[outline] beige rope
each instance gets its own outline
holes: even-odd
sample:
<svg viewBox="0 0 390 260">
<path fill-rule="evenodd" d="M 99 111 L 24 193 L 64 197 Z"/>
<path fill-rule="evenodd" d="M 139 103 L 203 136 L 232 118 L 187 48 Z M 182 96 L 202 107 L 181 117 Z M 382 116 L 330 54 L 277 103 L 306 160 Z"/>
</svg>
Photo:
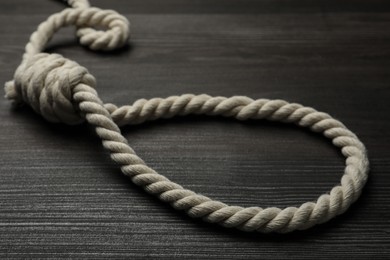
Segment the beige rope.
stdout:
<svg viewBox="0 0 390 260">
<path fill-rule="evenodd" d="M 246 231 L 273 232 L 287 232 L 306 229 L 314 225 L 325 222 L 342 213 L 358 198 L 367 179 L 369 164 L 365 148 L 358 138 L 340 122 L 325 113 L 319 112 L 312 108 L 281 100 L 253 99 L 244 96 L 216 97 L 189 94 L 165 98 L 143 99 L 137 100 L 133 105 L 118 107 L 112 104 L 103 104 L 94 88 L 96 84 L 95 79 L 86 69 L 75 62 L 56 54 L 41 53 L 46 44 L 58 29 L 65 26 L 73 25 L 78 28 L 77 34 L 81 43 L 94 50 L 110 50 L 124 46 L 129 38 L 129 25 L 126 18 L 111 10 L 103 10 L 89 6 L 86 0 L 68 0 L 69 4 L 74 7 L 52 15 L 38 27 L 37 31 L 32 34 L 21 64 L 15 72 L 14 80 L 6 83 L 5 89 L 7 98 L 15 102 L 28 104 L 38 113 L 51 122 L 61 122 L 69 124 L 77 124 L 85 120 L 96 128 L 96 133 L 102 140 L 102 144 L 110 153 L 112 159 L 119 164 L 123 173 L 130 177 L 132 181 L 163 201 L 169 203 L 176 209 L 185 211 L 189 216 L 228 227 L 233 227 Z M 264 119 L 296 124 L 320 133 L 331 139 L 334 145 L 340 148 L 346 159 L 346 166 L 340 184 L 331 189 L 330 193 L 321 195 L 316 202 L 307 202 L 298 207 L 289 207 L 282 209 L 274 207 L 268 208 L 231 206 L 186 189 L 148 167 L 142 159 L 138 157 L 122 135 L 118 126 L 141 123 L 145 121 L 190 114 L 204 114 L 214 116 L 234 117 L 239 120 L 256 119 Z M 92 27 L 106 27 L 107 31 L 99 31 Z"/>
</svg>

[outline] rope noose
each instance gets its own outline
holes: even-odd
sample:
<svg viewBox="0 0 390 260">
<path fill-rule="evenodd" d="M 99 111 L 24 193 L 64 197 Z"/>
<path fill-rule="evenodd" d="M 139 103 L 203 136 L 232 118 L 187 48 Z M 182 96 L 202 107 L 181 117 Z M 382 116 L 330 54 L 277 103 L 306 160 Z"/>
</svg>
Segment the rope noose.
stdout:
<svg viewBox="0 0 390 260">
<path fill-rule="evenodd" d="M 176 209 L 185 211 L 189 216 L 225 226 L 246 231 L 277 232 L 281 233 L 305 229 L 326 221 L 346 211 L 351 204 L 357 200 L 367 179 L 369 165 L 366 150 L 355 134 L 329 115 L 301 105 L 280 100 L 252 99 L 244 96 L 216 97 L 189 94 L 165 98 L 141 99 L 130 106 L 118 107 L 112 104 L 104 104 L 95 90 L 95 79 L 86 69 L 75 62 L 56 54 L 43 53 L 46 44 L 59 28 L 72 25 L 77 27 L 77 34 L 81 43 L 93 50 L 112 50 L 121 47 L 127 43 L 129 36 L 129 24 L 126 18 L 111 10 L 103 10 L 90 6 L 87 0 L 68 0 L 68 4 L 73 7 L 52 15 L 38 27 L 37 31 L 32 34 L 21 63 L 14 75 L 14 80 L 6 83 L 5 87 L 6 97 L 16 103 L 26 103 L 49 121 L 70 124 L 76 124 L 86 121 L 95 127 L 97 135 L 101 138 L 104 148 L 108 150 L 112 159 L 119 164 L 123 173 L 130 177 L 132 181 L 163 201 L 169 203 Z M 274 207 L 268 208 L 231 206 L 186 189 L 148 167 L 142 159 L 138 157 L 121 133 L 119 127 L 128 124 L 138 124 L 148 120 L 181 116 L 190 114 L 203 114 L 215 116 L 233 117 L 239 120 L 256 119 L 263 119 L 297 124 L 323 134 L 332 141 L 335 146 L 339 147 L 346 158 L 346 165 L 340 185 L 333 187 L 329 193 L 321 195 L 316 202 L 307 202 L 298 207 L 289 207 L 282 209 Z M 93 27 L 105 27 L 106 31 L 97 30 Z"/>
</svg>

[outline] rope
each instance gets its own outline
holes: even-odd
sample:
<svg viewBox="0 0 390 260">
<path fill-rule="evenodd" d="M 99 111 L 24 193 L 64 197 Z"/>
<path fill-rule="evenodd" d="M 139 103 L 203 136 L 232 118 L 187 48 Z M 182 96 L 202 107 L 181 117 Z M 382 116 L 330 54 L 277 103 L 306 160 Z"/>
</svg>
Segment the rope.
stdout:
<svg viewBox="0 0 390 260">
<path fill-rule="evenodd" d="M 6 83 L 5 87 L 6 97 L 17 104 L 27 104 L 49 121 L 70 124 L 78 124 L 86 121 L 95 127 L 97 135 L 101 138 L 104 148 L 108 150 L 113 161 L 120 165 L 121 171 L 149 193 L 170 204 L 177 210 L 185 211 L 189 216 L 231 228 L 237 228 L 244 231 L 277 232 L 282 233 L 305 229 L 324 222 L 346 211 L 353 202 L 357 200 L 367 179 L 369 164 L 365 147 L 353 132 L 347 129 L 344 125 L 327 114 L 302 105 L 281 100 L 253 99 L 243 96 L 234 96 L 230 98 L 188 94 L 166 98 L 140 99 L 130 106 L 117 107 L 113 104 L 104 104 L 95 90 L 96 81 L 86 68 L 58 54 L 42 53 L 43 49 L 58 29 L 72 25 L 77 27 L 77 34 L 81 43 L 94 50 L 110 50 L 122 47 L 127 43 L 129 36 L 129 24 L 126 18 L 111 10 L 103 10 L 89 6 L 87 0 L 68 0 L 68 4 L 73 7 L 52 15 L 32 34 L 21 63 L 14 75 L 14 80 Z M 137 155 L 120 132 L 119 126 L 142 123 L 146 121 L 190 114 L 203 114 L 213 116 L 233 117 L 239 120 L 262 119 L 296 124 L 322 134 L 331 139 L 334 145 L 340 148 L 346 159 L 346 165 L 340 185 L 333 187 L 329 193 L 321 195 L 316 202 L 307 202 L 297 207 L 289 207 L 282 209 L 275 207 L 268 208 L 231 206 L 186 189 L 153 170 Z M 107 28 L 107 31 L 96 30 L 97 27 Z"/>
</svg>

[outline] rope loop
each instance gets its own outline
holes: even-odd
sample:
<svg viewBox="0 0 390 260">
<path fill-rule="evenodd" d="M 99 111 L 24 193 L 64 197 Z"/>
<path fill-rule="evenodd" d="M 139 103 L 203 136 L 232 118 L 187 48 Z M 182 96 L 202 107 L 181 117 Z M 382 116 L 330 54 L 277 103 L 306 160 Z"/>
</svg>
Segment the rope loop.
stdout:
<svg viewBox="0 0 390 260">
<path fill-rule="evenodd" d="M 343 124 L 326 113 L 320 112 L 312 108 L 282 100 L 254 99 L 242 96 L 226 97 L 188 94 L 166 98 L 140 99 L 133 104 L 120 107 L 113 104 L 104 104 L 95 90 L 95 78 L 82 66 L 57 54 L 41 53 L 47 43 L 57 30 L 64 26 L 75 25 L 81 43 L 94 50 L 110 50 L 121 47 L 128 41 L 129 29 L 127 19 L 113 11 L 90 7 L 87 0 L 67 0 L 72 7 L 52 15 L 45 21 L 39 25 L 37 30 L 32 34 L 21 64 L 15 72 L 14 79 L 5 84 L 6 97 L 18 104 L 25 103 L 49 121 L 76 124 L 85 121 L 95 127 L 96 133 L 101 139 L 103 147 L 109 151 L 111 159 L 119 165 L 122 172 L 138 185 L 161 200 L 172 205 L 175 209 L 184 211 L 190 216 L 231 228 L 236 228 L 244 231 L 273 232 L 282 233 L 306 229 L 326 221 L 346 211 L 352 203 L 358 199 L 368 178 L 369 163 L 365 147 L 358 137 Z M 332 188 L 329 193 L 321 195 L 315 202 L 307 202 L 297 207 L 289 207 L 282 209 L 274 207 L 267 208 L 231 206 L 184 188 L 180 185 L 171 181 L 151 168 L 136 154 L 120 131 L 119 126 L 131 124 L 139 124 L 146 121 L 177 116 L 184 116 L 191 114 L 232 117 L 239 120 L 260 119 L 296 124 L 322 134 L 331 140 L 335 146 L 339 147 L 346 158 L 346 166 L 339 185 Z M 99 31 L 99 27 L 109 28 L 105 31 Z"/>
<path fill-rule="evenodd" d="M 121 48 L 127 43 L 129 36 L 129 23 L 127 19 L 113 10 L 102 10 L 92 7 L 84 10 L 78 18 L 77 24 L 81 27 L 77 31 L 77 35 L 79 38 L 81 44 L 87 46 L 92 50 L 97 50 L 108 51 Z M 108 28 L 104 31 L 95 29 L 98 27 Z M 90 25 L 84 28 L 83 24 Z"/>
<path fill-rule="evenodd" d="M 88 0 L 68 0 L 67 3 L 72 7 L 78 9 L 84 9 L 88 12 L 82 14 L 79 19 L 82 20 L 88 21 L 87 25 L 78 25 L 77 33 L 76 33 L 80 40 L 80 44 L 87 46 L 92 50 L 97 50 L 108 51 L 122 47 L 127 43 L 129 36 L 129 29 L 130 25 L 127 19 L 120 14 L 112 10 L 101 10 L 94 7 L 90 7 Z M 105 31 L 96 29 L 96 27 L 102 27 L 106 29 Z"/>
</svg>

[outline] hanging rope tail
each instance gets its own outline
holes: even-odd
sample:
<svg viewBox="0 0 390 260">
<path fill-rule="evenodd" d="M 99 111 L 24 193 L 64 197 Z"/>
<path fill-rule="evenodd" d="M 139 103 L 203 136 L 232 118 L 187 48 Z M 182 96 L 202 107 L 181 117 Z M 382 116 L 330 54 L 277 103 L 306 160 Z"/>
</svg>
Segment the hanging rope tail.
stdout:
<svg viewBox="0 0 390 260">
<path fill-rule="evenodd" d="M 120 165 L 121 171 L 149 193 L 170 204 L 177 210 L 185 211 L 189 216 L 231 228 L 237 228 L 244 231 L 273 232 L 285 233 L 297 230 L 303 230 L 324 222 L 346 211 L 353 202 L 357 200 L 367 180 L 369 164 L 365 147 L 355 134 L 349 130 L 344 125 L 327 114 L 302 105 L 281 100 L 253 99 L 243 96 L 234 96 L 230 98 L 188 94 L 164 98 L 142 99 L 135 101 L 133 105 L 118 107 L 113 104 L 104 104 L 95 89 L 96 81 L 86 68 L 58 54 L 50 54 L 42 52 L 47 43 L 60 28 L 71 25 L 76 27 L 80 43 L 93 50 L 108 51 L 122 47 L 127 44 L 130 32 L 128 19 L 112 10 L 103 10 L 90 6 L 87 0 L 67 0 L 71 7 L 52 15 L 45 21 L 39 25 L 37 30 L 32 34 L 21 63 L 15 72 L 14 79 L 5 84 L 6 97 L 16 104 L 27 104 L 49 121 L 75 125 L 85 121 L 94 126 L 97 134 L 101 138 L 104 149 L 108 150 L 113 161 Z M 142 123 L 146 121 L 190 114 L 231 117 L 241 120 L 262 119 L 296 124 L 322 134 L 331 140 L 335 146 L 339 147 L 346 158 L 346 166 L 339 185 L 332 188 L 329 194 L 323 194 L 314 202 L 307 202 L 297 207 L 289 207 L 282 209 L 275 207 L 268 208 L 231 206 L 186 189 L 153 170 L 135 153 L 121 133 L 119 126 Z M 105 32 L 95 28 L 106 28 Z"/>
</svg>

